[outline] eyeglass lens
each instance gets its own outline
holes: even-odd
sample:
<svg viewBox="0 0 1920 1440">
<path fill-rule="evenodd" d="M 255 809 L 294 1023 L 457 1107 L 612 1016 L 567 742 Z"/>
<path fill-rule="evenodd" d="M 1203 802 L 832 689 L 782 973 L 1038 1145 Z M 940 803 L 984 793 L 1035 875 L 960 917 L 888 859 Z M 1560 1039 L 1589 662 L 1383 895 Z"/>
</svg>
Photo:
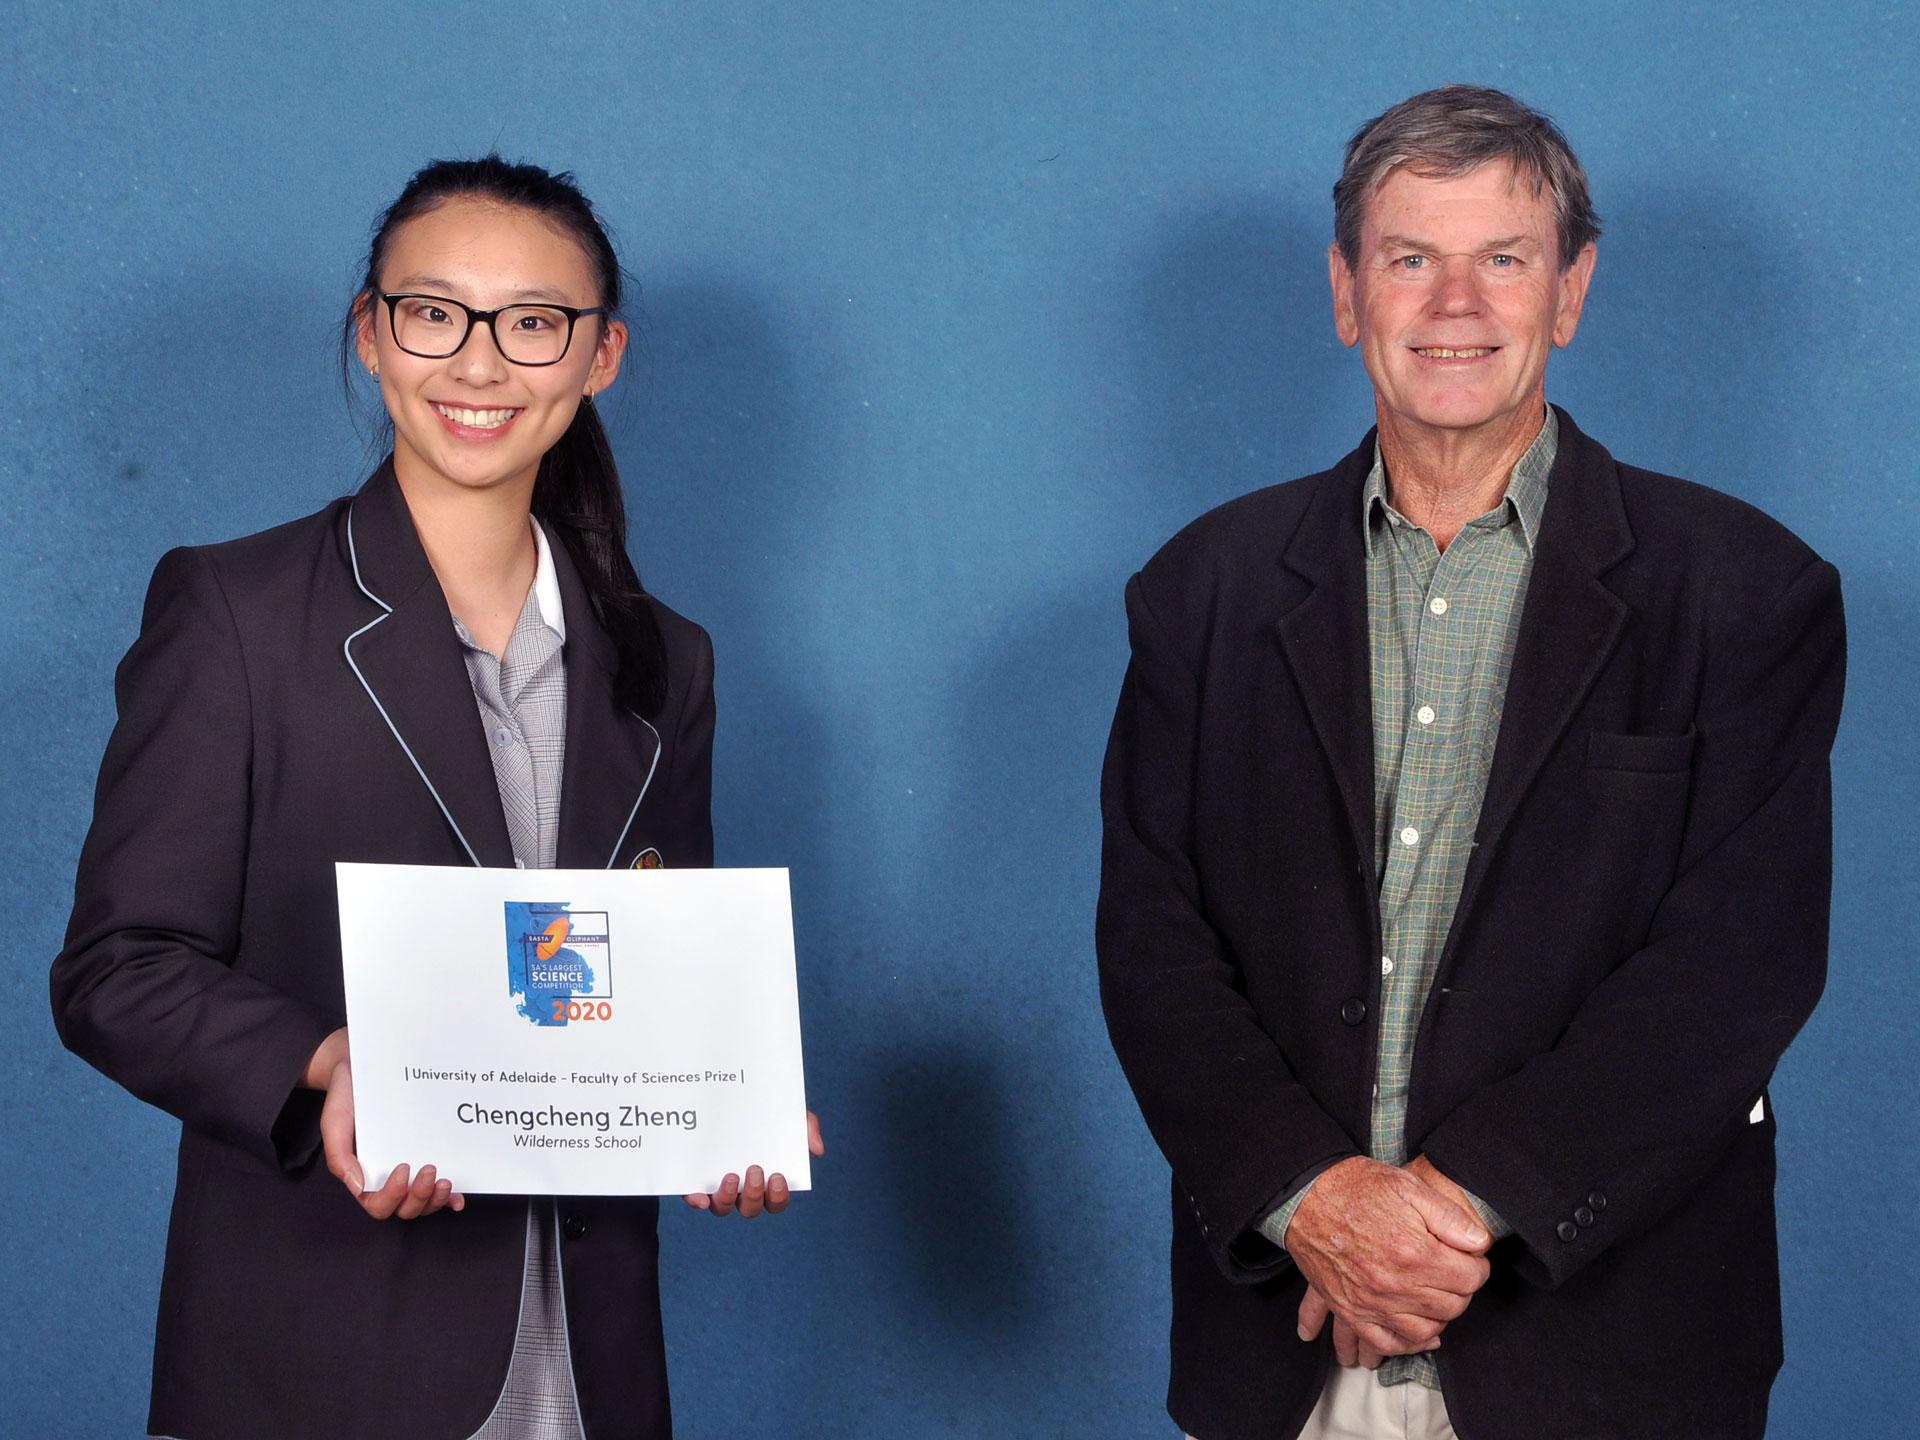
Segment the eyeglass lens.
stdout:
<svg viewBox="0 0 1920 1440">
<path fill-rule="evenodd" d="M 470 312 L 456 302 L 422 297 L 399 297 L 391 307 L 395 337 L 402 349 L 423 358 L 444 358 L 455 353 L 466 338 L 471 324 Z M 541 305 L 517 305 L 501 309 L 491 324 L 497 345 L 507 359 L 523 364 L 550 364 L 562 359 L 569 345 L 571 318 L 562 310 Z"/>
</svg>

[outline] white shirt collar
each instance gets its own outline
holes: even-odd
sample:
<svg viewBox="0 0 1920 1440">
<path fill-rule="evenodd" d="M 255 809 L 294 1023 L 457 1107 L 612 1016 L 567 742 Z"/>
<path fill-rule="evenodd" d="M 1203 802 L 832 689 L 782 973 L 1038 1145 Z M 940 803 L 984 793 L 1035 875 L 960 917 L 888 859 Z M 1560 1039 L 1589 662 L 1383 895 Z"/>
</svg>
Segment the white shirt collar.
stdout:
<svg viewBox="0 0 1920 1440">
<path fill-rule="evenodd" d="M 536 573 L 532 589 L 542 620 L 564 644 L 566 638 L 565 621 L 560 590 L 548 540 L 540 523 L 530 515 L 537 551 Z"/>
</svg>

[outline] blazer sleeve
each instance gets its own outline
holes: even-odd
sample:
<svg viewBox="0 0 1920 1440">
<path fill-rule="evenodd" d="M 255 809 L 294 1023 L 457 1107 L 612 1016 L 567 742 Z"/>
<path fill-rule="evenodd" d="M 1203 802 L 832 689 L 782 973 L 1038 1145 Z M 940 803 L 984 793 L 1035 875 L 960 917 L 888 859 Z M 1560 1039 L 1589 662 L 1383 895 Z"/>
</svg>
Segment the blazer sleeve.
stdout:
<svg viewBox="0 0 1920 1440">
<path fill-rule="evenodd" d="M 1135 576 L 1125 591 L 1132 654 L 1114 720 L 1102 777 L 1103 847 L 1096 935 L 1102 1003 L 1112 1043 L 1148 1126 L 1194 1210 L 1201 1235 L 1220 1269 L 1231 1280 L 1250 1283 L 1266 1278 L 1289 1262 L 1257 1230 L 1262 1217 L 1303 1177 L 1326 1163 L 1358 1153 L 1350 1137 L 1300 1083 L 1247 997 L 1236 957 L 1206 914 L 1192 844 L 1200 688 L 1198 675 L 1148 601 L 1142 577 Z"/>
<path fill-rule="evenodd" d="M 1615 1244 L 1656 1224 L 1739 1138 L 1783 1051 L 1813 1010 L 1825 980 L 1831 869 L 1830 752 L 1841 708 L 1846 660 L 1839 577 L 1829 564 L 1814 558 L 1783 584 L 1753 573 L 1718 593 L 1696 728 L 1694 772 L 1676 877 L 1657 908 L 1643 947 L 1628 956 L 1584 999 L 1555 1047 L 1461 1104 L 1430 1133 L 1421 1148 L 1442 1171 L 1490 1204 L 1523 1239 L 1522 1274 L 1556 1287 Z"/>
<path fill-rule="evenodd" d="M 51 991 L 56 1028 L 67 1047 L 136 1095 L 205 1133 L 281 1167 L 303 1163 L 312 1147 L 309 1124 L 277 1126 L 312 1054 L 337 1021 L 236 968 L 249 829 L 251 713 L 244 659 L 231 613 L 208 557 L 182 548 L 163 557 L 150 584 L 140 634 L 116 674 L 117 718 L 98 781 L 93 822 L 81 854 L 66 945 L 52 966 Z"/>
</svg>

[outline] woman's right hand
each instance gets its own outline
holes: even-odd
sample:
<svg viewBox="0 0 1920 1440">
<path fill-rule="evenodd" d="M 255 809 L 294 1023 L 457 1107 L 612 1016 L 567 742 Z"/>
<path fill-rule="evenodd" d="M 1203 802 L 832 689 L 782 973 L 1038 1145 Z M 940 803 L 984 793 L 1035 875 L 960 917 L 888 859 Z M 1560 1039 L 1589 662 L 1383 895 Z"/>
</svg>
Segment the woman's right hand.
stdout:
<svg viewBox="0 0 1920 1440">
<path fill-rule="evenodd" d="M 368 1192 L 364 1187 L 364 1175 L 355 1152 L 354 1102 L 347 1031 L 343 1026 L 327 1036 L 310 1060 L 303 1083 L 325 1093 L 319 1128 L 329 1171 L 344 1184 L 360 1206 L 373 1218 L 413 1220 L 449 1207 L 457 1212 L 464 1208 L 464 1196 L 454 1190 L 450 1181 L 439 1179 L 433 1165 L 425 1165 L 411 1178 L 407 1164 L 397 1165 L 381 1190 Z"/>
</svg>

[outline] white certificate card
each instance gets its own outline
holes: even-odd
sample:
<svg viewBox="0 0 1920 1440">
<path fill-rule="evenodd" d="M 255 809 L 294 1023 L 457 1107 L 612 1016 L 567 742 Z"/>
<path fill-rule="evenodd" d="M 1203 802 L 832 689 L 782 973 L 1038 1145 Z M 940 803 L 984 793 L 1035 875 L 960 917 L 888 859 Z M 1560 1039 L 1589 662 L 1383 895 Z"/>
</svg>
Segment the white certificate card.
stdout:
<svg viewBox="0 0 1920 1440">
<path fill-rule="evenodd" d="M 756 1164 L 784 1175 L 794 1191 L 811 1188 L 788 873 L 785 869 L 509 870 L 338 863 L 340 926 L 360 1162 L 370 1187 L 379 1188 L 398 1164 L 433 1165 L 463 1193 L 658 1195 L 716 1191 L 723 1177 Z"/>
</svg>

